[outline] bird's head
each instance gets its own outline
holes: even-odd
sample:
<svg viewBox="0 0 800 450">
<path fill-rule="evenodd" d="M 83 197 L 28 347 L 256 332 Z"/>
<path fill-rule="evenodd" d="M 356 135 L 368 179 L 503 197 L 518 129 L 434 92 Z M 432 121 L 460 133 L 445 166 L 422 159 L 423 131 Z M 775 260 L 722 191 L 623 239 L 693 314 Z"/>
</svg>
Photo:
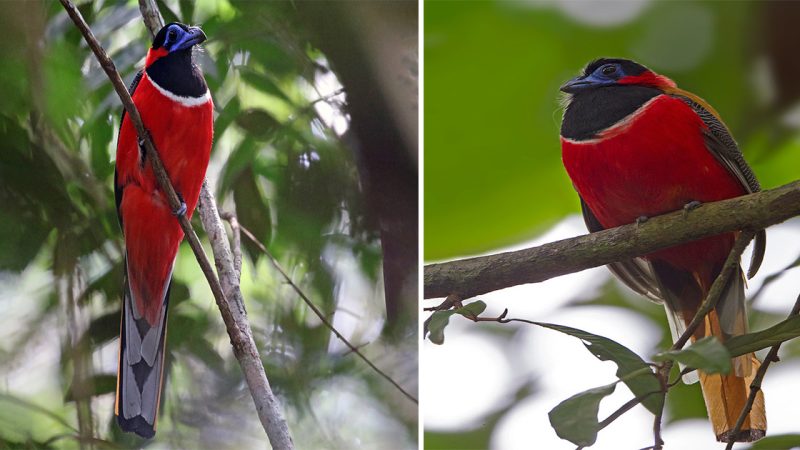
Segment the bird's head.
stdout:
<svg viewBox="0 0 800 450">
<path fill-rule="evenodd" d="M 183 54 L 187 56 L 191 56 L 191 51 L 194 46 L 203 42 L 206 40 L 206 36 L 202 30 L 198 27 L 192 27 L 178 22 L 174 22 L 164 26 L 156 35 L 151 48 L 148 52 L 145 65 L 149 66 L 157 60 L 170 55 L 178 55 Z"/>
<path fill-rule="evenodd" d="M 676 88 L 675 83 L 668 78 L 657 74 L 644 66 L 633 61 L 625 59 L 618 59 L 602 58 L 591 62 L 584 69 L 583 74 L 570 80 L 560 87 L 561 91 L 570 94 L 577 94 L 602 87 L 613 86 L 626 86 L 633 85 L 650 87 L 665 90 Z"/>
</svg>

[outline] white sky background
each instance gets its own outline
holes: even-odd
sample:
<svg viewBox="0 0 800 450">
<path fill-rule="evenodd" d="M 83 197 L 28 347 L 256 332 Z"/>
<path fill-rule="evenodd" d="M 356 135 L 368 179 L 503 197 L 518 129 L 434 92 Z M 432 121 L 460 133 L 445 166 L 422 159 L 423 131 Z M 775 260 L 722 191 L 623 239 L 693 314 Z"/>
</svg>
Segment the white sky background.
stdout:
<svg viewBox="0 0 800 450">
<path fill-rule="evenodd" d="M 426 430 L 452 432 L 465 431 L 480 427 L 487 416 L 513 402 L 513 393 L 526 384 L 534 387 L 534 394 L 517 402 L 501 419 L 491 435 L 492 449 L 529 449 L 534 441 L 538 449 L 575 449 L 574 445 L 557 437 L 546 415 L 557 404 L 576 393 L 614 381 L 616 366 L 610 362 L 601 362 L 589 353 L 578 339 L 553 331 L 530 325 L 502 325 L 516 330 L 510 339 L 485 332 L 485 327 L 498 325 L 476 324 L 455 315 L 445 331 L 445 344 L 440 346 L 424 341 L 421 355 L 422 373 L 420 378 L 422 395 L 421 412 Z M 514 287 L 480 296 L 488 305 L 485 316 L 497 315 L 506 307 L 511 317 L 568 325 L 618 341 L 646 359 L 654 355 L 661 333 L 660 326 L 638 314 L 621 308 L 603 306 L 563 307 L 587 296 L 592 297 L 611 275 L 606 268 L 597 268 L 538 283 Z M 768 435 L 796 432 L 796 405 L 800 397 L 795 380 L 800 360 L 772 365 L 763 381 L 769 422 Z M 652 414 L 638 405 L 599 433 L 597 442 L 591 449 L 633 449 L 652 445 Z M 769 228 L 766 258 L 758 275 L 748 282 L 748 294 L 755 292 L 766 276 L 779 271 L 800 255 L 800 218 Z M 695 419 L 664 425 L 662 429 L 667 449 L 719 449 L 707 420 Z M 798 268 L 787 272 L 764 291 L 758 301 L 758 309 L 787 315 L 798 293 Z M 573 214 L 539 238 L 502 251 L 528 247 L 586 233 L 581 217 Z M 621 383 L 614 393 L 601 403 L 599 417 L 603 419 L 633 396 Z M 748 250 L 742 261 L 750 261 Z"/>
</svg>

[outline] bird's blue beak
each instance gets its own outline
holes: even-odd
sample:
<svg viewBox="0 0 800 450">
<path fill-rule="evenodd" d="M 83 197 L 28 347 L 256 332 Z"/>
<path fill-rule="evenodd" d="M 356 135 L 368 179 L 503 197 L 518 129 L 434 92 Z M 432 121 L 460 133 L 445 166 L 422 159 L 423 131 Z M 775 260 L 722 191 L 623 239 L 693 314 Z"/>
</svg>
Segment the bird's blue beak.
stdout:
<svg viewBox="0 0 800 450">
<path fill-rule="evenodd" d="M 570 80 L 559 88 L 563 92 L 573 94 L 590 88 L 615 84 L 615 80 L 601 78 L 593 74 L 589 75 L 581 75 Z"/>
<path fill-rule="evenodd" d="M 207 38 L 203 31 L 198 27 L 189 27 L 188 31 L 182 38 L 173 48 L 177 50 L 182 50 L 190 48 L 195 45 L 199 44 L 205 41 Z"/>
</svg>

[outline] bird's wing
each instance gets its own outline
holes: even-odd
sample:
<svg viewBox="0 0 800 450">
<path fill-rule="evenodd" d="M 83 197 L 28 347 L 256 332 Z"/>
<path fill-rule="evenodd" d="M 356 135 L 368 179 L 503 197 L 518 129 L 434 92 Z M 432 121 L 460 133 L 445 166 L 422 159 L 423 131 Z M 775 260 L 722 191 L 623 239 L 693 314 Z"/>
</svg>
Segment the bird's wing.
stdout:
<svg viewBox="0 0 800 450">
<path fill-rule="evenodd" d="M 612 273 L 616 276 L 626 285 L 638 293 L 647 297 L 655 302 L 662 303 L 663 299 L 651 266 L 649 262 L 642 258 L 633 258 L 629 260 L 609 264 L 608 266 Z M 595 232 L 603 230 L 604 228 L 582 198 L 580 198 L 583 217 L 586 225 L 590 232 Z"/>
<path fill-rule="evenodd" d="M 119 222 L 121 227 L 123 222 L 120 207 L 122 202 L 123 192 L 123 186 L 120 186 L 118 182 L 118 175 L 117 170 L 115 167 L 114 178 L 114 185 L 116 208 Z M 139 70 L 135 76 L 128 89 L 130 95 L 133 96 L 134 93 L 140 81 L 143 74 L 143 70 Z M 119 137 L 126 114 L 125 108 L 123 108 L 118 133 L 118 143 L 119 141 Z"/>
<path fill-rule="evenodd" d="M 716 111 L 702 99 L 691 93 L 675 88 L 669 93 L 690 106 L 706 125 L 707 129 L 704 133 L 706 147 L 725 168 L 738 180 L 748 193 L 758 192 L 762 189 L 753 172 L 745 160 L 738 146 Z M 756 234 L 754 247 L 748 272 L 748 278 L 752 278 L 758 270 L 763 260 L 766 243 L 766 232 L 762 230 Z"/>
</svg>

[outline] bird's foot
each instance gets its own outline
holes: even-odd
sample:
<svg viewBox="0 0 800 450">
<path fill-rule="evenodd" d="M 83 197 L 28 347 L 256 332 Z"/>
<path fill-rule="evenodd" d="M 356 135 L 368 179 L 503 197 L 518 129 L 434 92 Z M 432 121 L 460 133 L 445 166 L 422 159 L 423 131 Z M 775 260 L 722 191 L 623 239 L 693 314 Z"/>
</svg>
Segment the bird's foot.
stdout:
<svg viewBox="0 0 800 450">
<path fill-rule="evenodd" d="M 684 205 L 683 210 L 684 211 L 684 215 L 687 215 L 692 211 L 696 209 L 702 205 L 703 204 L 699 201 L 693 200 Z"/>
<path fill-rule="evenodd" d="M 644 215 L 643 215 L 636 218 L 635 223 L 637 227 L 642 225 L 649 220 L 649 217 Z"/>
<path fill-rule="evenodd" d="M 172 212 L 176 217 L 181 217 L 185 215 L 187 211 L 187 206 L 185 202 L 181 200 L 180 207 Z"/>
</svg>

